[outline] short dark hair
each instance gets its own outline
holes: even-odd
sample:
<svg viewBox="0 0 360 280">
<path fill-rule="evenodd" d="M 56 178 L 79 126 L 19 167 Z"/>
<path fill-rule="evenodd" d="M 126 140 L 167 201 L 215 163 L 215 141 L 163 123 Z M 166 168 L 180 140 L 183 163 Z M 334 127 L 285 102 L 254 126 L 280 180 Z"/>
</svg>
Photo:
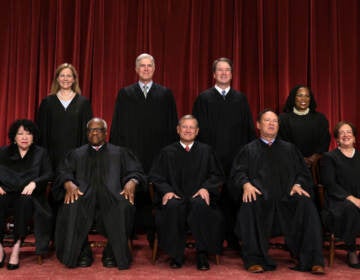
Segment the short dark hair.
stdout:
<svg viewBox="0 0 360 280">
<path fill-rule="evenodd" d="M 304 88 L 308 90 L 309 91 L 310 99 L 309 108 L 310 112 L 315 112 L 316 110 L 317 105 L 312 91 L 308 86 L 304 85 L 296 85 L 296 86 L 292 88 L 289 94 L 283 110 L 285 112 L 290 113 L 288 112 L 293 112 L 293 109 L 295 105 L 295 100 L 297 92 L 300 88 Z"/>
<path fill-rule="evenodd" d="M 15 121 L 11 124 L 11 125 L 8 132 L 8 137 L 11 143 L 14 143 L 16 135 L 20 127 L 23 126 L 24 130 L 29 132 L 29 133 L 33 135 L 33 143 L 36 144 L 38 143 L 39 139 L 39 130 L 37 126 L 33 121 L 26 119 L 19 119 Z"/>
<path fill-rule="evenodd" d="M 217 65 L 220 62 L 224 62 L 228 63 L 232 71 L 233 65 L 233 64 L 231 60 L 225 57 L 222 57 L 217 59 L 213 62 L 212 66 L 212 70 L 214 74 L 215 73 Z"/>
<path fill-rule="evenodd" d="M 277 114 L 273 109 L 269 108 L 265 108 L 264 110 L 260 111 L 257 117 L 257 122 L 260 122 L 263 115 L 268 112 L 272 112 L 277 116 L 278 116 Z"/>
<path fill-rule="evenodd" d="M 339 129 L 344 125 L 349 125 L 351 127 L 353 135 L 356 137 L 357 133 L 357 130 L 355 126 L 350 122 L 345 121 L 342 121 L 338 122 L 335 126 L 333 132 L 333 136 L 336 138 L 334 139 L 338 139 L 339 133 Z"/>
</svg>

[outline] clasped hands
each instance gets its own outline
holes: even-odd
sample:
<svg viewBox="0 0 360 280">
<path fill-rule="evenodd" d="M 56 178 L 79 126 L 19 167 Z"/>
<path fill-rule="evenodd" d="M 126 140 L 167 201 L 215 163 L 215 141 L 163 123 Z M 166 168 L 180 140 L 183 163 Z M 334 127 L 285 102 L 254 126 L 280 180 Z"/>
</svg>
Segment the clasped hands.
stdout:
<svg viewBox="0 0 360 280">
<path fill-rule="evenodd" d="M 32 181 L 33 182 L 31 182 L 24 187 L 21 193 L 23 195 L 32 195 L 33 192 L 36 187 L 36 183 Z M 6 192 L 1 186 L 0 188 L 0 195 L 5 195 L 6 193 Z"/>
<path fill-rule="evenodd" d="M 262 195 L 262 192 L 250 183 L 248 182 L 243 185 L 243 196 L 242 198 L 243 202 L 247 203 L 248 202 L 256 201 L 257 195 Z M 304 190 L 299 184 L 295 184 L 292 188 L 290 192 L 290 196 L 292 196 L 295 194 L 302 196 L 310 197 L 309 193 Z"/>
<path fill-rule="evenodd" d="M 204 188 L 200 188 L 192 197 L 193 198 L 199 196 L 203 199 L 204 199 L 206 204 L 209 205 L 210 205 L 210 196 L 208 190 Z M 166 205 L 169 200 L 173 198 L 180 199 L 180 197 L 173 192 L 169 192 L 165 194 L 162 199 L 162 204 L 165 205 Z"/>
</svg>

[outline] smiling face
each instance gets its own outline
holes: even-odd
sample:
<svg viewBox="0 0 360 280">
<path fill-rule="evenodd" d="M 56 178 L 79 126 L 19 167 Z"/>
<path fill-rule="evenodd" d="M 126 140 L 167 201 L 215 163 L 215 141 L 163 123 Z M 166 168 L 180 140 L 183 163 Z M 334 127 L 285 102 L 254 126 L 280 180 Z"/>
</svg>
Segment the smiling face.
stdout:
<svg viewBox="0 0 360 280">
<path fill-rule="evenodd" d="M 215 72 L 213 73 L 213 77 L 215 80 L 217 85 L 224 88 L 230 86 L 230 84 L 232 77 L 232 71 L 231 67 L 227 62 L 223 61 L 219 61 L 216 65 Z"/>
<path fill-rule="evenodd" d="M 30 148 L 29 147 L 33 144 L 33 136 L 29 131 L 25 130 L 23 126 L 20 126 L 16 134 L 15 138 L 15 142 L 19 149 L 19 150 L 26 151 Z"/>
<path fill-rule="evenodd" d="M 57 80 L 59 84 L 61 90 L 70 90 L 74 82 L 75 82 L 74 75 L 71 69 L 69 68 L 64 68 L 59 74 L 57 78 Z"/>
<path fill-rule="evenodd" d="M 154 64 L 150 58 L 142 58 L 137 65 L 135 70 L 139 77 L 139 80 L 144 83 L 147 83 L 151 81 L 154 74 L 155 69 L 155 65 Z"/>
<path fill-rule="evenodd" d="M 310 93 L 308 89 L 304 87 L 300 87 L 297 91 L 296 95 L 295 96 L 295 108 L 299 111 L 304 111 L 309 108 L 311 96 L 310 97 Z"/>
<path fill-rule="evenodd" d="M 338 135 L 337 142 L 338 142 L 340 147 L 343 148 L 350 148 L 354 147 L 355 141 L 355 136 L 354 136 L 352 128 L 347 124 L 345 124 L 341 126 L 338 131 Z"/>
<path fill-rule="evenodd" d="M 261 137 L 267 139 L 274 139 L 276 136 L 278 132 L 279 128 L 278 117 L 274 112 L 269 111 L 265 113 L 261 117 L 260 121 L 257 121 L 257 128 L 259 129 Z"/>
<path fill-rule="evenodd" d="M 189 144 L 193 142 L 198 134 L 199 130 L 197 123 L 198 122 L 194 119 L 185 119 L 181 121 L 181 122 L 177 127 L 177 132 L 180 137 L 180 141 L 184 143 L 185 144 Z"/>
<path fill-rule="evenodd" d="M 107 134 L 107 132 L 102 121 L 98 121 L 94 119 L 89 124 L 87 129 L 88 133 L 88 141 L 90 145 L 95 146 L 99 146 L 104 145 Z"/>
</svg>

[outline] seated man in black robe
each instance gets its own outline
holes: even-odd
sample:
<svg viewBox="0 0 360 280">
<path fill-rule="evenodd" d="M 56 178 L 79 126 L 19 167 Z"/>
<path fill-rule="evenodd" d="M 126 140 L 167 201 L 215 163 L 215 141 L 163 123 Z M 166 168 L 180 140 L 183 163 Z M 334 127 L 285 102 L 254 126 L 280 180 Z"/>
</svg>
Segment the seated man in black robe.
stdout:
<svg viewBox="0 0 360 280">
<path fill-rule="evenodd" d="M 197 119 L 190 115 L 186 115 L 180 119 L 177 129 L 181 142 L 176 142 L 164 148 L 152 166 L 149 180 L 154 184 L 157 197 L 155 202 L 158 206 L 155 219 L 159 238 L 159 246 L 171 256 L 170 267 L 179 268 L 183 265 L 187 230 L 189 228 L 196 242 L 197 258 L 197 269 L 202 270 L 208 270 L 209 266 L 207 258 L 208 253 L 219 254 L 222 248 L 223 234 L 223 217 L 216 205 L 219 194 L 219 188 L 223 182 L 223 173 L 219 163 L 216 159 L 210 146 L 194 141 L 199 131 Z"/>
<path fill-rule="evenodd" d="M 104 120 L 97 118 L 92 118 L 87 125 L 89 143 L 70 152 L 59 167 L 57 176 L 53 191 L 54 195 L 57 199 L 63 199 L 64 203 L 58 212 L 55 237 L 57 256 L 62 263 L 69 267 L 79 266 L 83 267 L 90 266 L 93 260 L 90 246 L 87 239 L 88 233 L 94 221 L 98 231 L 107 237 L 108 241 L 103 253 L 102 263 L 106 267 L 112 267 L 116 266 L 120 269 L 128 269 L 132 260 L 128 242 L 129 237 L 132 231 L 135 211 L 134 200 L 134 193 L 136 185 L 145 181 L 141 165 L 133 154 L 129 150 L 105 142 L 107 131 L 107 126 Z"/>
<path fill-rule="evenodd" d="M 312 187 L 312 179 L 301 154 L 293 144 L 281 140 L 277 138 L 279 126 L 278 117 L 272 110 L 266 109 L 258 115 L 257 126 L 260 132 L 260 139 L 254 140 L 242 148 L 235 158 L 231 174 L 231 189 L 234 198 L 240 199 L 242 196 L 242 201 L 236 223 L 235 232 L 242 242 L 242 254 L 245 267 L 248 271 L 256 273 L 275 269 L 276 265 L 268 254 L 268 238 L 274 235 L 284 235 L 286 244 L 292 256 L 297 259 L 298 263 L 293 269 L 301 271 L 309 271 L 315 274 L 324 274 L 321 229 L 320 219 L 315 206 L 310 196 Z"/>
</svg>

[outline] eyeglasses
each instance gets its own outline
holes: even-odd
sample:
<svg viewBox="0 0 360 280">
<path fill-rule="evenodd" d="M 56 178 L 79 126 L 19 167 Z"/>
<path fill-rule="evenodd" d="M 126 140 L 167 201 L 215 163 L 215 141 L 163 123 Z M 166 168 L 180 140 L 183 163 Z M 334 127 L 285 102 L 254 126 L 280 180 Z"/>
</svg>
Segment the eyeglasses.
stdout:
<svg viewBox="0 0 360 280">
<path fill-rule="evenodd" d="M 93 133 L 94 132 L 101 133 L 105 131 L 105 128 L 89 128 L 87 129 L 88 133 Z"/>
</svg>

